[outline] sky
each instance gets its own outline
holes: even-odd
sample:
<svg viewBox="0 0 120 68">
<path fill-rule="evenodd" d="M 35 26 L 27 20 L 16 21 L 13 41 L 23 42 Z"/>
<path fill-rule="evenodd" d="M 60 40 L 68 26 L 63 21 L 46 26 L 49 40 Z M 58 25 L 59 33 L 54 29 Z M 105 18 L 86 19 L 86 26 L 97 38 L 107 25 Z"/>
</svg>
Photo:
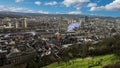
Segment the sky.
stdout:
<svg viewBox="0 0 120 68">
<path fill-rule="evenodd" d="M 120 0 L 0 0 L 0 11 L 4 11 L 19 12 L 32 13 L 36 13 L 51 14 L 80 14 L 93 15 L 108 16 L 115 16 L 113 17 L 119 16 L 120 18 Z"/>
</svg>

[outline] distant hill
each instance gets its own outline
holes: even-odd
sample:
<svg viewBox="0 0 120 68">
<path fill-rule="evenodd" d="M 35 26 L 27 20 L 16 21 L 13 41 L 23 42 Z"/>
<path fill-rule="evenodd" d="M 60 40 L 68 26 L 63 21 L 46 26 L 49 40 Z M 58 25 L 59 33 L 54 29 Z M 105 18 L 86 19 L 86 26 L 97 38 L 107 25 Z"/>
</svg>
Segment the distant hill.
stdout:
<svg viewBox="0 0 120 68">
<path fill-rule="evenodd" d="M 63 16 L 68 17 L 84 17 L 86 15 L 81 15 L 77 14 L 79 15 L 69 14 L 48 14 L 34 13 L 29 13 L 15 12 L 10 12 L 4 11 L 6 12 L 1 11 L 3 12 L 0 12 L 0 16 L 5 17 L 3 16 L 8 16 L 15 15 L 16 18 L 16 16 L 20 16 L 33 17 L 45 17 L 43 16 L 52 17 L 59 17 Z"/>
<path fill-rule="evenodd" d="M 80 17 L 84 17 L 87 16 L 93 18 L 106 18 L 110 19 L 114 17 L 110 17 L 106 16 L 108 17 L 104 16 L 99 16 L 91 15 L 77 14 L 47 14 L 33 13 L 28 13 L 16 12 L 2 11 L 0 11 L 0 18 L 8 17 L 13 18 L 26 17 L 46 17 L 44 16 L 51 17 L 63 17 L 74 18 L 78 17 L 76 18 Z M 115 17 L 118 18 L 120 19 L 120 17 Z"/>
<path fill-rule="evenodd" d="M 11 18 L 17 18 L 22 17 L 22 15 L 18 15 L 13 13 L 14 14 L 7 12 L 0 12 L 0 18 L 10 17 Z"/>
</svg>

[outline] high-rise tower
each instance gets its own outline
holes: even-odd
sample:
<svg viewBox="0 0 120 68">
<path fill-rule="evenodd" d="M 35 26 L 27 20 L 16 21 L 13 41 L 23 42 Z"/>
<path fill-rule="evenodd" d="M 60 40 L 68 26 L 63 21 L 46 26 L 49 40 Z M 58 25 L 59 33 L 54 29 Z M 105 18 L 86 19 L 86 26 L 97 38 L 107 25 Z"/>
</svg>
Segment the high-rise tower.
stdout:
<svg viewBox="0 0 120 68">
<path fill-rule="evenodd" d="M 26 22 L 27 18 L 22 18 L 22 26 L 23 28 L 27 28 L 27 20 Z"/>
</svg>

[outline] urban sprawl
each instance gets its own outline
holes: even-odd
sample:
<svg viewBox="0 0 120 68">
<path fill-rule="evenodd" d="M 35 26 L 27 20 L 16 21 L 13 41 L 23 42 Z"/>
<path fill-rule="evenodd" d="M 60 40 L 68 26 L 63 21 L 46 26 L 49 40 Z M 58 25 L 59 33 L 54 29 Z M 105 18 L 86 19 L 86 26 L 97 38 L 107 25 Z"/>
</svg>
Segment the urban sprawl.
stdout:
<svg viewBox="0 0 120 68">
<path fill-rule="evenodd" d="M 0 68 L 1 66 L 10 65 L 14 65 L 23 63 L 29 60 L 29 58 L 34 58 L 37 62 L 38 58 L 40 60 L 44 57 L 49 55 L 53 55 L 56 59 L 57 61 L 61 58 L 58 54 L 62 51 L 59 50 L 67 48 L 71 46 L 78 45 L 82 45 L 86 43 L 86 42 L 90 42 L 95 45 L 96 44 L 102 41 L 100 40 L 102 39 L 111 37 L 120 33 L 120 19 L 115 18 L 99 17 L 92 17 L 88 16 L 78 17 L 68 17 L 62 16 L 50 17 L 44 16 L 42 17 L 30 17 L 12 18 L 6 17 L 0 19 Z"/>
</svg>

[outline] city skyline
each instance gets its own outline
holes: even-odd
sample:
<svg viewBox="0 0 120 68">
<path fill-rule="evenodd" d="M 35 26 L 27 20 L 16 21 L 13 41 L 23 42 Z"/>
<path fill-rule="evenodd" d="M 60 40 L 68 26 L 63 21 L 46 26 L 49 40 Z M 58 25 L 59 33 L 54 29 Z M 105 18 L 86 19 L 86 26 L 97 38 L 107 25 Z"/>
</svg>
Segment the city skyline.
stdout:
<svg viewBox="0 0 120 68">
<path fill-rule="evenodd" d="M 32 13 L 36 13 L 51 14 L 82 14 L 93 15 L 108 16 L 112 16 L 117 17 L 115 16 L 120 16 L 120 0 L 3 0 L 5 1 L 0 0 L 0 11 L 4 11 L 19 12 Z"/>
</svg>

